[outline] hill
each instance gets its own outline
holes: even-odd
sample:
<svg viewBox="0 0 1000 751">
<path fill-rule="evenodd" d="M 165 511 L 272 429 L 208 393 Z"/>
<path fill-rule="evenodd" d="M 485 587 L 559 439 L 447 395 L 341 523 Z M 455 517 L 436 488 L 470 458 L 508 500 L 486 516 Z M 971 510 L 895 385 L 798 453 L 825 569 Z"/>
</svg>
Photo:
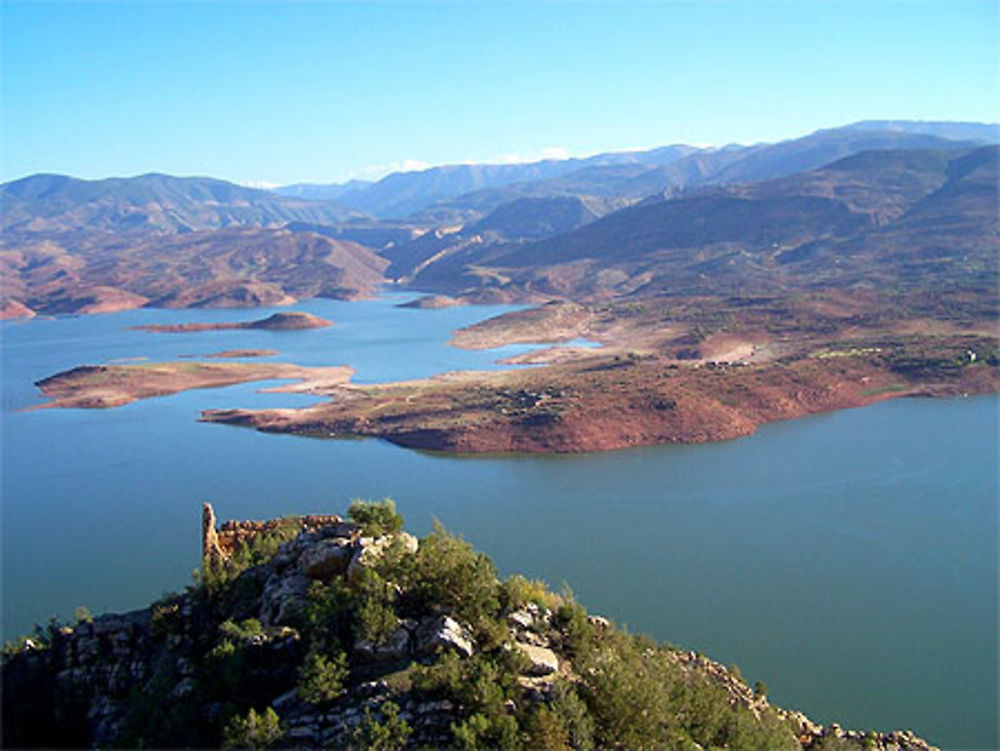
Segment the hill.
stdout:
<svg viewBox="0 0 1000 751">
<path fill-rule="evenodd" d="M 202 519 L 203 564 L 195 585 L 182 594 L 168 594 L 146 609 L 122 615 L 83 616 L 74 627 L 53 623 L 6 647 L 3 668 L 4 747 L 302 747 L 518 749 L 668 748 L 807 749 L 927 751 L 932 747 L 909 732 L 865 733 L 818 725 L 802 714 L 772 706 L 760 681 L 752 690 L 737 673 L 701 655 L 628 634 L 603 617 L 590 615 L 568 593 L 561 596 L 519 575 L 500 580 L 491 560 L 439 526 L 421 541 L 404 532 L 393 502 L 353 502 L 347 519 L 329 515 L 217 524 L 208 503 Z"/>
<path fill-rule="evenodd" d="M 247 307 L 288 304 L 296 300 L 319 296 L 346 299 L 370 294 L 382 280 L 386 262 L 369 249 L 348 241 L 338 241 L 314 233 L 272 229 L 231 228 L 171 235 L 129 233 L 77 232 L 39 236 L 6 234 L 0 243 L 0 277 L 6 297 L 41 313 L 86 313 L 138 307 Z"/>
<path fill-rule="evenodd" d="M 413 285 L 435 291 L 464 294 L 488 285 L 512 295 L 529 292 L 578 298 L 630 294 L 728 294 L 753 291 L 775 292 L 818 285 L 871 285 L 878 280 L 896 286 L 929 282 L 982 287 L 996 274 L 998 243 L 996 235 L 997 146 L 968 149 L 865 152 L 813 171 L 767 181 L 711 188 L 672 199 L 648 200 L 567 233 L 533 243 L 465 248 L 419 270 Z"/>
<path fill-rule="evenodd" d="M 557 235 L 587 224 L 619 207 L 616 203 L 600 199 L 575 196 L 517 199 L 501 205 L 483 218 L 463 226 L 439 228 L 425 233 L 408 242 L 399 242 L 383 249 L 380 254 L 391 261 L 386 273 L 392 279 L 406 280 L 419 273 L 426 265 L 439 262 L 453 253 L 475 249 L 481 251 L 499 244 L 530 241 Z"/>
<path fill-rule="evenodd" d="M 66 176 L 39 174 L 3 184 L 0 188 L 0 229 L 6 232 L 60 232 L 82 230 L 115 232 L 148 231 L 170 234 L 229 227 L 278 227 L 292 220 L 328 224 L 358 216 L 357 212 L 329 203 L 278 196 L 271 192 L 244 187 L 226 181 L 200 177 L 177 177 L 160 174 L 150 174 L 129 178 L 111 178 L 100 180 L 82 180 Z"/>
</svg>

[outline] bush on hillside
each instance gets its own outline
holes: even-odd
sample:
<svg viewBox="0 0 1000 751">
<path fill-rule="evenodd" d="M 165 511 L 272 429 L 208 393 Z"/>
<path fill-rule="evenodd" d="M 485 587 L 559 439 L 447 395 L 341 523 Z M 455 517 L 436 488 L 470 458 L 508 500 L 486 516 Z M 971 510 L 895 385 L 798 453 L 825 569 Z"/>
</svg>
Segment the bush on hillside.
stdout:
<svg viewBox="0 0 1000 751">
<path fill-rule="evenodd" d="M 358 499 L 353 500 L 348 511 L 348 518 L 359 526 L 363 535 L 369 537 L 379 537 L 384 535 L 397 533 L 402 530 L 404 522 L 403 516 L 397 513 L 395 503 L 392 499 L 387 498 L 381 501 L 365 501 Z"/>
</svg>

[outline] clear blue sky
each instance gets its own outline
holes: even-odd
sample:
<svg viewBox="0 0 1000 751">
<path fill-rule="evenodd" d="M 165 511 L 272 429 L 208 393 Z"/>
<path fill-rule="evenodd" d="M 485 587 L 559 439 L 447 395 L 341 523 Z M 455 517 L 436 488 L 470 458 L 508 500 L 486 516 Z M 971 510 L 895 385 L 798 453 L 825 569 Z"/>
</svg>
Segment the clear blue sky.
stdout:
<svg viewBox="0 0 1000 751">
<path fill-rule="evenodd" d="M 508 3 L 459 2 L 350 4 L 340 3 L 182 2 L 51 3 L 2 0 L 2 181 L 41 171 L 95 177 L 157 171 L 211 175 L 243 182 L 337 181 L 408 162 L 441 163 L 563 152 L 574 155 L 679 142 L 714 143 L 772 141 L 866 118 L 997 121 L 998 117 L 998 49 L 1000 4 L 997 0 L 724 2 Z"/>
</svg>

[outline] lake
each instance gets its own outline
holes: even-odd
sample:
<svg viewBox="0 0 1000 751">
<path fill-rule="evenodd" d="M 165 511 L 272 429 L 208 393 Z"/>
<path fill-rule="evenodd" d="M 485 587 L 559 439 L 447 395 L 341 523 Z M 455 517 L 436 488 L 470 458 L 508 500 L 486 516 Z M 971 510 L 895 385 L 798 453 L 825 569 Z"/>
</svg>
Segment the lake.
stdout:
<svg viewBox="0 0 1000 751">
<path fill-rule="evenodd" d="M 39 401 L 33 381 L 75 365 L 139 357 L 162 360 L 235 348 L 280 349 L 275 359 L 307 365 L 351 364 L 363 383 L 414 377 L 452 369 L 496 367 L 495 359 L 528 350 L 523 346 L 478 353 L 445 345 L 452 329 L 512 308 L 500 306 L 415 310 L 394 307 L 403 298 L 393 295 L 357 303 L 315 300 L 294 307 L 336 321 L 335 327 L 301 332 L 231 331 L 173 335 L 127 330 L 136 324 L 250 320 L 274 311 L 152 311 L 3 323 L 2 505 L 3 629 L 9 639 L 54 614 L 66 618 L 78 604 L 96 612 L 139 607 L 168 590 L 182 589 L 199 563 L 200 503 L 210 500 L 220 518 L 267 518 L 291 513 L 342 512 L 352 498 L 394 497 L 412 532 L 428 532 L 434 516 L 491 555 L 503 571 L 570 585 L 585 606 L 638 630 L 739 666 L 748 681 L 764 680 L 775 703 L 803 710 L 816 720 L 865 729 L 910 728 L 945 748 L 997 747 L 997 655 L 998 399 L 901 400 L 763 427 L 755 436 L 721 444 L 655 447 L 586 455 L 455 458 L 410 451 L 376 440 L 318 440 L 195 422 L 201 408 L 308 405 L 313 396 L 257 393 L 262 383 L 189 392 L 106 410 L 16 411 Z"/>
</svg>

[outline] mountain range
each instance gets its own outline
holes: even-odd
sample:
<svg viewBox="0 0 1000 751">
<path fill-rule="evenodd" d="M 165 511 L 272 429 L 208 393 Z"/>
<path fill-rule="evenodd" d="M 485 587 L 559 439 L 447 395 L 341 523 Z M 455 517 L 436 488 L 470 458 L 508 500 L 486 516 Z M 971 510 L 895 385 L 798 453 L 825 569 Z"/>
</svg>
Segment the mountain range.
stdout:
<svg viewBox="0 0 1000 751">
<path fill-rule="evenodd" d="M 583 159 L 554 160 L 514 165 L 448 165 L 415 172 L 394 173 L 375 183 L 352 182 L 342 185 L 295 185 L 275 189 L 279 194 L 338 201 L 343 205 L 380 218 L 401 218 L 421 211 L 434 220 L 468 221 L 471 213 L 481 215 L 514 198 L 577 195 L 641 198 L 658 191 L 683 189 L 687 186 L 766 179 L 818 167 L 862 150 L 896 148 L 932 148 L 946 146 L 955 141 L 971 144 L 1000 141 L 1000 127 L 988 124 L 893 121 L 864 121 L 840 128 L 821 130 L 807 136 L 773 144 L 711 148 L 675 145 L 644 151 L 606 153 Z"/>
<path fill-rule="evenodd" d="M 154 173 L 131 178 L 111 178 L 99 180 L 83 180 L 61 175 L 39 174 L 3 184 L 0 188 L 0 228 L 5 232 L 35 232 L 77 230 L 81 229 L 120 232 L 140 230 L 164 233 L 180 233 L 237 226 L 248 227 L 279 227 L 293 220 L 329 224 L 360 216 L 356 212 L 331 203 L 292 198 L 215 179 L 199 177 L 178 177 Z"/>
<path fill-rule="evenodd" d="M 815 170 L 766 181 L 714 187 L 678 198 L 649 200 L 568 232 L 533 242 L 489 244 L 474 242 L 438 252 L 434 263 L 412 270 L 414 286 L 457 294 L 471 294 L 493 286 L 512 299 L 525 295 L 585 298 L 643 294 L 729 294 L 784 290 L 825 284 L 873 286 L 946 282 L 986 285 L 995 278 L 1000 247 L 997 236 L 997 146 L 972 148 L 867 151 Z M 385 253 L 395 259 L 401 256 L 402 247 Z"/>
<path fill-rule="evenodd" d="M 996 267 L 996 148 L 981 145 L 1000 141 L 1000 126 L 986 124 L 867 121 L 777 143 L 707 149 L 683 145 L 516 165 L 451 165 L 340 185 L 299 185 L 266 191 L 208 178 L 160 175 L 87 180 L 57 175 L 35 175 L 0 185 L 0 290 L 6 314 L 86 312 L 149 305 L 274 305 L 315 294 L 348 297 L 366 294 L 386 279 L 422 290 L 489 299 L 600 298 L 652 294 L 697 294 L 824 285 L 889 285 L 907 283 L 989 284 Z"/>
</svg>

